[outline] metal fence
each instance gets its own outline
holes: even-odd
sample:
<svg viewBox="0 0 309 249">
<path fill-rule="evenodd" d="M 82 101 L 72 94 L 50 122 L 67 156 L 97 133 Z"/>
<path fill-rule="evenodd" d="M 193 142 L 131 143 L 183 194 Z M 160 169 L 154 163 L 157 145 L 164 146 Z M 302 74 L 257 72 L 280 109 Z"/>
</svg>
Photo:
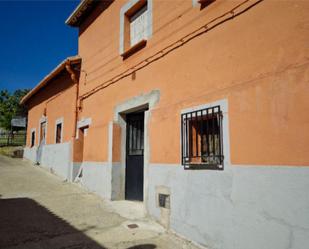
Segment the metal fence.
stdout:
<svg viewBox="0 0 309 249">
<path fill-rule="evenodd" d="M 26 132 L 24 131 L 16 131 L 12 132 L 1 132 L 0 135 L 0 146 L 22 146 L 26 144 Z"/>
</svg>

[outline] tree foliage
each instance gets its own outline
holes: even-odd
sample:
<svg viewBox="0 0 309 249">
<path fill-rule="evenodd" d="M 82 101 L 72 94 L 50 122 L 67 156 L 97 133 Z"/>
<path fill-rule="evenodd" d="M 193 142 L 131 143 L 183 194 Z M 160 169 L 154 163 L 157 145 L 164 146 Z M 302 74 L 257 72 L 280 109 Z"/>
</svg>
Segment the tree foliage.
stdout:
<svg viewBox="0 0 309 249">
<path fill-rule="evenodd" d="M 11 94 L 9 91 L 5 90 L 1 90 L 0 93 L 0 127 L 5 128 L 3 129 L 9 130 L 11 126 L 11 119 L 16 116 L 24 116 L 28 113 L 25 107 L 19 104 L 22 97 L 26 95 L 29 91 L 28 89 L 20 89 L 18 90 L 17 90 Z"/>
</svg>

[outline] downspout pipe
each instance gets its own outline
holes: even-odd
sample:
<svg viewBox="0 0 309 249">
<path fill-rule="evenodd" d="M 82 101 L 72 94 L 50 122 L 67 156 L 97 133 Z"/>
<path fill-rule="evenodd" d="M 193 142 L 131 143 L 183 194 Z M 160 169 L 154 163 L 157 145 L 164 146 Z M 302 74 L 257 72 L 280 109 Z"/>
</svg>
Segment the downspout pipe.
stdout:
<svg viewBox="0 0 309 249">
<path fill-rule="evenodd" d="M 66 70 L 70 75 L 70 76 L 76 87 L 75 86 L 75 91 L 76 99 L 75 97 L 74 115 L 74 128 L 72 134 L 72 138 L 73 140 L 76 136 L 77 125 L 78 117 L 78 113 L 79 105 L 78 107 L 79 91 L 79 81 L 75 71 L 72 69 L 70 60 L 67 60 L 65 64 L 65 68 Z"/>
</svg>

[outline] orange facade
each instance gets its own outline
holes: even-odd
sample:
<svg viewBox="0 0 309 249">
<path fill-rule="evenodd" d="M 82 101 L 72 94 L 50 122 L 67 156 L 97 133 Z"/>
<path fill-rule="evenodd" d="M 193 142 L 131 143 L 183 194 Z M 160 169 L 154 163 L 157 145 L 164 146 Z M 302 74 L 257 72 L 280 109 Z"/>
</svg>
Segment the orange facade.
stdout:
<svg viewBox="0 0 309 249">
<path fill-rule="evenodd" d="M 73 122 L 75 114 L 74 112 L 76 103 L 76 84 L 72 81 L 71 76 L 65 69 L 62 69 L 56 76 L 48 81 L 46 85 L 40 89 L 32 96 L 25 103 L 28 109 L 27 142 L 27 146 L 30 146 L 31 142 L 31 131 L 35 129 L 35 146 L 39 146 L 42 136 L 41 125 L 42 117 L 47 117 L 46 121 L 44 118 L 44 123 L 46 122 L 46 144 L 56 144 L 56 121 L 60 119 L 62 120 L 62 143 L 71 142 L 73 134 L 75 137 L 75 127 Z"/>
<path fill-rule="evenodd" d="M 309 4 L 304 1 L 282 1 L 279 5 L 277 1 L 247 1 L 242 6 L 240 1 L 216 1 L 203 9 L 193 6 L 191 1 L 162 1 L 152 2 L 152 34 L 145 47 L 124 60 L 119 53 L 120 25 L 119 12 L 125 1 L 115 1 L 106 8 L 99 5 L 80 25 L 79 40 L 79 55 L 82 59 L 79 95 L 81 108 L 78 115 L 80 120 L 83 117 L 92 117 L 92 123 L 84 142 L 84 161 L 108 161 L 108 125 L 113 119 L 113 111 L 117 104 L 155 89 L 160 91 L 160 101 L 151 112 L 150 125 L 150 163 L 180 163 L 180 148 L 179 144 L 180 124 L 180 111 L 185 108 L 198 105 L 220 99 L 228 99 L 229 111 L 230 160 L 234 164 L 273 165 L 309 165 L 309 156 L 307 152 L 309 148 L 309 116 L 306 110 L 309 104 L 308 91 L 308 32 L 307 25 Z M 75 89 L 68 74 L 54 79 L 43 89 L 28 101 L 29 113 L 28 135 L 32 128 L 38 127 L 40 118 L 46 109 L 48 113 L 47 144 L 54 144 L 54 121 L 59 117 L 64 117 L 64 141 L 70 141 L 74 128 Z M 208 27 L 188 41 L 187 36 L 204 25 Z M 234 18 L 230 17 L 233 9 Z M 105 87 L 97 91 L 100 86 Z"/>
<path fill-rule="evenodd" d="M 119 12 L 125 1 L 115 1 L 99 15 L 95 10 L 80 26 L 79 43 L 79 54 L 82 58 L 82 72 L 80 82 L 80 95 L 82 108 L 79 117 L 92 117 L 92 124 L 85 139 L 84 161 L 108 161 L 108 125 L 113 119 L 113 110 L 118 104 L 142 94 L 146 94 L 155 89 L 160 90 L 160 101 L 151 112 L 149 125 L 150 133 L 150 163 L 180 163 L 180 111 L 185 108 L 211 102 L 220 99 L 227 99 L 229 108 L 229 130 L 231 163 L 236 164 L 265 165 L 309 165 L 309 156 L 307 152 L 309 148 L 309 116 L 306 110 L 309 104 L 308 91 L 308 31 L 307 27 L 309 4 L 304 1 L 259 1 L 249 1 L 237 8 L 243 1 L 216 1 L 203 9 L 193 7 L 191 1 L 153 1 L 152 14 L 152 35 L 144 48 L 124 60 L 119 54 L 120 24 Z M 183 43 L 179 40 L 204 25 L 209 25 L 202 33 Z M 169 51 L 168 46 L 178 41 L 180 46 Z M 132 72 L 122 78 L 114 79 L 125 72 Z M 146 65 L 134 71 L 142 61 Z M 99 86 L 105 86 L 100 91 L 93 90 Z M 156 56 L 156 60 L 152 61 L 152 56 Z"/>
<path fill-rule="evenodd" d="M 228 249 L 293 248 L 305 248 L 309 243 L 308 191 L 309 159 L 309 56 L 309 1 L 247 0 L 228 1 L 224 0 L 207 1 L 187 0 L 168 1 L 164 0 L 130 0 L 100 1 L 82 0 L 65 23 L 79 29 L 78 56 L 67 58 L 21 101 L 28 106 L 28 137 L 24 157 L 36 162 L 68 181 L 78 182 L 88 190 L 94 192 L 105 199 L 142 201 L 145 212 L 167 228 L 208 248 Z M 43 137 L 41 122 L 46 128 L 46 141 L 40 145 L 38 137 Z M 35 146 L 30 147 L 33 131 L 37 132 Z M 62 133 L 57 133 L 59 121 L 62 125 Z"/>
<path fill-rule="evenodd" d="M 166 227 L 208 248 L 232 249 L 289 248 L 305 248 L 309 241 L 308 193 L 309 157 L 309 56 L 309 1 L 247 0 L 226 1 L 180 0 L 175 1 L 157 0 L 130 0 L 100 1 L 82 0 L 65 23 L 79 29 L 78 48 L 78 57 L 71 57 L 62 63 L 21 101 L 28 106 L 28 138 L 24 157 L 40 164 L 66 180 L 79 182 L 82 186 L 106 199 L 143 201 L 145 212 Z M 46 145 L 39 146 L 40 126 L 42 121 L 46 127 Z M 57 122 L 62 122 L 62 142 L 56 145 Z M 37 132 L 35 146 L 29 148 L 33 131 Z"/>
</svg>

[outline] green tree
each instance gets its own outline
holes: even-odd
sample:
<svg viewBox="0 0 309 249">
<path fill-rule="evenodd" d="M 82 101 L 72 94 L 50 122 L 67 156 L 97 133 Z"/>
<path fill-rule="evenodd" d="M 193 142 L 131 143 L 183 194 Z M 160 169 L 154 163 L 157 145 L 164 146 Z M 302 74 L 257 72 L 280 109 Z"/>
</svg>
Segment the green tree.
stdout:
<svg viewBox="0 0 309 249">
<path fill-rule="evenodd" d="M 9 130 L 11 127 L 11 119 L 16 116 L 22 116 L 26 115 L 27 112 L 24 106 L 21 106 L 19 103 L 22 97 L 26 95 L 29 91 L 28 89 L 18 89 L 20 90 L 16 90 L 13 94 L 11 94 L 6 90 L 1 90 L 0 93 L 0 127 L 5 128 L 3 129 Z"/>
</svg>

